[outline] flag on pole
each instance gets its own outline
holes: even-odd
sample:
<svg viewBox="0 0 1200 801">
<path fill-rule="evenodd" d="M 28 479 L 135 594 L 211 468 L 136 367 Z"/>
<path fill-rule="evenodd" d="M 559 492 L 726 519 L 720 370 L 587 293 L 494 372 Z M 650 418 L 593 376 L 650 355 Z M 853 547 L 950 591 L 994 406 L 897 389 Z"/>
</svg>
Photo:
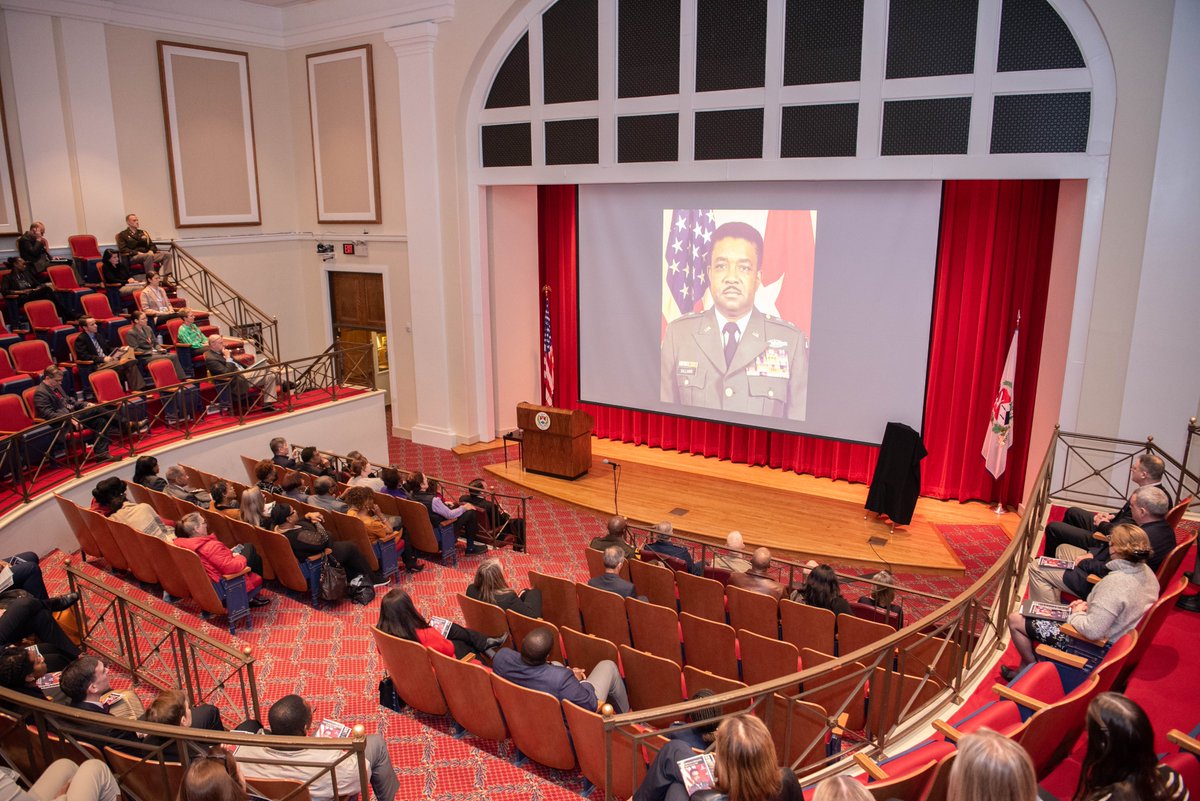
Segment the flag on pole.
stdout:
<svg viewBox="0 0 1200 801">
<path fill-rule="evenodd" d="M 986 469 L 997 479 L 1004 471 L 1006 466 L 1007 452 L 1011 445 L 1013 417 L 1013 404 L 1018 332 L 1014 331 L 1006 359 L 999 387 L 992 408 L 987 432 L 981 453 L 985 461 Z"/>
<path fill-rule="evenodd" d="M 713 212 L 709 209 L 675 209 L 671 215 L 670 229 L 664 254 L 665 280 L 668 292 L 664 293 L 663 318 L 662 323 L 664 331 L 666 325 L 679 316 L 703 310 L 703 297 L 708 288 L 707 269 L 712 247 L 711 236 L 716 227 Z"/>
<path fill-rule="evenodd" d="M 552 336 L 549 297 L 549 288 L 545 286 L 543 290 L 544 302 L 542 352 L 542 405 L 553 405 L 553 401 L 555 378 L 555 368 Z"/>
</svg>

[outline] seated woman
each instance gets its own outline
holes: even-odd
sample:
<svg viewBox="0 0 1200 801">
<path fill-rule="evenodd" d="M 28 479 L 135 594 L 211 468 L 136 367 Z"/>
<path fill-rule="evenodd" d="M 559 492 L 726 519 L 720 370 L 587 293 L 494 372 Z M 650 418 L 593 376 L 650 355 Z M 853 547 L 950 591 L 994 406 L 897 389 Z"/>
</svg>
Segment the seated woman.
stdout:
<svg viewBox="0 0 1200 801">
<path fill-rule="evenodd" d="M 158 475 L 159 467 L 158 461 L 155 457 L 146 455 L 137 459 L 133 476 L 133 483 L 138 484 L 159 492 L 165 492 L 167 485 L 166 480 Z"/>
<path fill-rule="evenodd" d="M 160 273 L 150 273 L 147 278 L 147 286 L 141 291 L 141 307 L 151 319 L 152 324 L 156 328 L 163 326 L 171 320 L 183 318 L 183 314 L 178 312 L 171 304 L 168 295 L 162 287 L 162 278 Z"/>
<path fill-rule="evenodd" d="M 220 513 L 234 520 L 240 519 L 240 509 L 238 499 L 234 497 L 230 486 L 227 481 L 217 480 L 209 489 L 211 499 L 210 510 Z"/>
<path fill-rule="evenodd" d="M 1154 747 L 1155 737 L 1149 718 L 1141 708 L 1126 696 L 1113 692 L 1106 692 L 1098 695 L 1089 705 L 1086 716 L 1087 746 L 1074 798 L 1083 801 L 1118 801 L 1122 799 L 1153 799 L 1157 801 L 1184 801 L 1190 796 L 1181 776 L 1168 766 L 1160 764 Z"/>
<path fill-rule="evenodd" d="M 506 610 L 511 609 L 515 612 L 533 618 L 540 618 L 542 614 L 542 594 L 540 589 L 532 588 L 526 589 L 518 593 L 510 587 L 505 577 L 501 563 L 496 559 L 487 559 L 478 566 L 473 582 L 465 588 L 465 594 L 470 598 L 494 605 Z"/>
<path fill-rule="evenodd" d="M 728 718 L 718 727 L 714 740 L 715 771 L 715 787 L 711 790 L 703 790 L 691 795 L 692 799 L 710 801 L 799 801 L 803 798 L 802 788 L 790 768 L 779 768 L 775 749 L 770 732 L 762 721 L 752 715 L 744 714 Z M 643 782 L 634 795 L 634 801 L 674 801 L 688 798 L 678 761 L 695 755 L 692 746 L 681 740 L 672 740 L 664 745 L 650 767 Z"/>
<path fill-rule="evenodd" d="M 193 512 L 182 517 L 177 523 L 175 544 L 193 551 L 199 556 L 207 577 L 214 582 L 219 582 L 223 576 L 238 573 L 248 567 L 253 571 L 245 576 L 246 593 L 253 593 L 262 586 L 262 561 L 252 544 L 239 544 L 232 550 L 209 532 L 206 518 L 200 512 Z M 268 605 L 271 601 L 260 596 L 249 599 L 250 607 L 260 607 Z"/>
<path fill-rule="evenodd" d="M 299 473 L 295 471 L 289 471 L 282 479 L 279 483 L 280 490 L 283 496 L 301 503 L 309 503 L 309 496 L 304 483 Z"/>
<path fill-rule="evenodd" d="M 239 500 L 240 519 L 244 522 L 257 527 L 269 527 L 266 520 L 266 504 L 262 491 L 255 487 L 250 487 L 243 491 Z"/>
<path fill-rule="evenodd" d="M 361 520 L 372 544 L 388 537 L 394 532 L 400 532 L 399 528 L 394 528 L 394 523 L 380 512 L 374 500 L 372 490 L 364 486 L 352 486 L 343 497 L 348 506 L 347 514 Z M 407 572 L 411 574 L 419 573 L 425 566 L 417 559 L 415 550 L 407 538 L 398 542 L 398 547 Z"/>
<path fill-rule="evenodd" d="M 383 480 L 379 477 L 371 475 L 369 462 L 364 458 L 351 460 L 347 468 L 350 477 L 347 482 L 351 487 L 360 486 L 366 487 L 374 491 L 382 491 L 385 486 Z"/>
<path fill-rule="evenodd" d="M 175 354 L 170 352 L 157 342 L 155 330 L 150 326 L 146 313 L 139 310 L 134 312 L 132 319 L 132 325 L 126 334 L 127 343 L 132 349 L 143 368 L 145 364 L 154 359 L 165 358 L 171 360 L 177 379 L 181 382 L 188 378 Z"/>
<path fill-rule="evenodd" d="M 507 638 L 507 633 L 502 637 L 488 638 L 481 633 L 450 622 L 445 635 L 431 627 L 429 623 L 415 608 L 410 596 L 402 589 L 396 588 L 389 591 L 381 602 L 378 628 L 385 633 L 399 638 L 417 642 L 450 657 L 461 659 L 467 655 L 484 656 L 490 659 Z"/>
<path fill-rule="evenodd" d="M 106 249 L 103 254 L 102 261 L 100 267 L 103 280 L 107 284 L 120 285 L 118 290 L 122 299 L 145 287 L 145 283 L 132 276 L 128 266 L 124 264 L 120 258 L 119 252 L 115 249 Z"/>
<path fill-rule="evenodd" d="M 310 512 L 302 519 L 297 511 L 283 502 L 275 502 L 268 513 L 264 526 L 284 535 L 288 540 L 294 555 L 300 560 L 306 560 L 312 556 L 324 553 L 326 548 L 331 549 L 333 557 L 345 568 L 348 581 L 353 582 L 357 579 L 370 583 L 372 579 L 371 570 L 365 558 L 351 542 L 333 541 L 323 526 L 323 519 L 319 512 Z"/>
<path fill-rule="evenodd" d="M 848 614 L 852 611 L 849 603 L 842 595 L 839 581 L 833 569 L 827 564 L 821 564 L 812 569 L 803 587 L 793 594 L 793 600 L 800 600 L 807 605 L 826 609 L 836 614 Z"/>
<path fill-rule="evenodd" d="M 257 487 L 264 492 L 279 495 L 283 494 L 283 489 L 275 482 L 276 476 L 276 470 L 273 461 L 269 459 L 264 459 L 255 464 L 254 472 L 257 483 Z"/>
<path fill-rule="evenodd" d="M 895 582 L 893 574 L 887 570 L 882 570 L 869 577 L 874 581 L 880 583 L 871 585 L 870 595 L 860 597 L 857 602 L 861 604 L 868 605 L 887 612 L 890 618 L 895 618 L 896 628 L 903 628 L 903 610 L 901 606 L 893 603 L 896 593 L 894 588 Z"/>
<path fill-rule="evenodd" d="M 1070 604 L 1070 614 L 1065 623 L 1073 627 L 1081 636 L 1090 640 L 1106 640 L 1109 644 L 1135 628 L 1143 616 L 1158 598 L 1159 586 L 1156 576 L 1146 563 L 1152 552 L 1148 537 L 1140 527 L 1132 524 L 1119 524 L 1111 530 L 1109 544 L 1111 560 L 1106 564 L 1110 572 L 1097 583 L 1086 601 L 1076 600 Z M 1061 632 L 1061 623 L 1050 620 L 1027 618 L 1018 611 L 1009 616 L 1008 621 L 1013 643 L 1021 657 L 1019 668 L 1001 667 L 1001 674 L 1008 682 L 1022 669 L 1035 661 L 1034 643 L 1039 642 L 1066 650 L 1072 647 L 1074 638 Z"/>
</svg>

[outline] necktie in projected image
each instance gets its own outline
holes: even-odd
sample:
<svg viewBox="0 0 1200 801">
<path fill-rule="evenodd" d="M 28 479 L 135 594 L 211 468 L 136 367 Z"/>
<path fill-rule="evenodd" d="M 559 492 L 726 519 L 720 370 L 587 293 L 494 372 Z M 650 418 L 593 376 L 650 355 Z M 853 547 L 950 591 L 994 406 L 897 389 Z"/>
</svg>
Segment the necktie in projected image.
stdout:
<svg viewBox="0 0 1200 801">
<path fill-rule="evenodd" d="M 731 322 L 727 322 L 722 329 L 724 333 L 725 340 L 724 353 L 727 368 L 730 365 L 737 349 L 739 339 L 738 335 L 739 331 L 737 323 Z"/>
<path fill-rule="evenodd" d="M 667 234 L 664 256 L 665 279 L 667 291 L 664 295 L 663 326 L 681 315 L 703 310 L 702 299 L 708 287 L 707 269 L 711 251 L 711 236 L 716 227 L 712 211 L 707 209 L 675 209 L 672 215 L 670 230 Z"/>
</svg>

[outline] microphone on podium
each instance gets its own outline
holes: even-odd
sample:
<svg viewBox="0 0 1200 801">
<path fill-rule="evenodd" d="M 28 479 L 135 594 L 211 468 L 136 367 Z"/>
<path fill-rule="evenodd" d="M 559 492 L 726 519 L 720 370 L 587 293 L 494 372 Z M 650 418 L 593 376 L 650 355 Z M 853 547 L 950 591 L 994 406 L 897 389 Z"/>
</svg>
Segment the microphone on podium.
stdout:
<svg viewBox="0 0 1200 801">
<path fill-rule="evenodd" d="M 603 464 L 611 466 L 615 469 L 621 466 L 619 463 L 606 458 L 602 460 Z"/>
</svg>

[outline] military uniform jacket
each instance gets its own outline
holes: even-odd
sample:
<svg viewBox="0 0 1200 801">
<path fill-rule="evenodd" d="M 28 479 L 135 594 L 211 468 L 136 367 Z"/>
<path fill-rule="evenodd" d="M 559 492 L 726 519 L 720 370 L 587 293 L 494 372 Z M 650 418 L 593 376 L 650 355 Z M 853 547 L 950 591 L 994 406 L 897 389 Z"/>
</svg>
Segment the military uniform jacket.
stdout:
<svg viewBox="0 0 1200 801">
<path fill-rule="evenodd" d="M 790 323 L 753 309 L 732 361 L 726 368 L 722 330 L 714 310 L 682 316 L 668 324 L 661 352 L 660 381 L 660 399 L 668 403 L 801 420 L 805 417 L 808 359 L 806 339 L 801 331 Z"/>
</svg>

